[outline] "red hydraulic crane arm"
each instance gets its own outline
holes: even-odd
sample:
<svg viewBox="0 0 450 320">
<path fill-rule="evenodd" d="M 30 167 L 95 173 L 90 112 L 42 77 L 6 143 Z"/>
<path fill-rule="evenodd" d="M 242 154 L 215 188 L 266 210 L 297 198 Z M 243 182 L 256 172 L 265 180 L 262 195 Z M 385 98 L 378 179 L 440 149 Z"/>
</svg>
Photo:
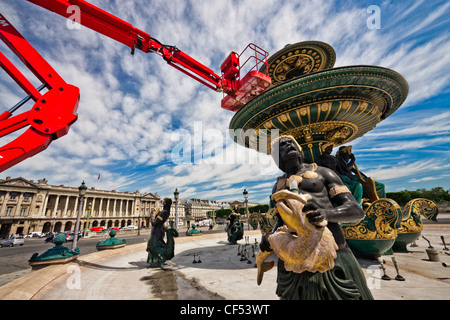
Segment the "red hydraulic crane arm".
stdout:
<svg viewBox="0 0 450 320">
<path fill-rule="evenodd" d="M 42 83 L 37 89 L 4 54 L 0 52 L 0 67 L 29 95 L 9 110 L 0 114 L 0 138 L 27 127 L 26 131 L 10 142 L 0 148 L 0 172 L 45 149 L 54 140 L 68 133 L 70 127 L 77 119 L 77 111 L 79 100 L 79 89 L 72 85 L 67 84 L 11 24 L 7 19 L 0 14 L 0 38 Z M 205 85 L 216 91 L 223 91 L 225 95 L 221 102 L 222 108 L 236 112 L 249 101 L 269 87 L 271 83 L 269 76 L 258 71 L 258 65 L 263 62 L 268 70 L 267 59 L 268 53 L 252 43 L 247 47 L 253 51 L 256 64 L 243 78 L 240 74 L 241 69 L 245 64 L 240 65 L 240 59 L 244 52 L 240 54 L 232 52 L 221 65 L 221 77 L 208 68 L 174 46 L 163 44 L 146 33 L 134 27 L 130 24 L 83 0 L 27 0 L 30 2 L 70 19 L 128 46 L 133 54 L 136 48 L 145 52 L 154 52 L 162 56 L 167 63 Z M 31 110 L 19 114 L 13 114 L 30 99 L 36 101 Z M 39 91 L 45 88 L 49 90 L 43 94 Z"/>
<path fill-rule="evenodd" d="M 59 75 L 25 39 L 11 24 L 7 19 L 0 14 L 0 38 L 43 84 L 37 89 L 25 76 L 4 54 L 0 52 L 0 66 L 29 96 L 9 110 L 0 114 L 0 138 L 28 126 L 25 132 L 12 141 L 0 148 L 0 172 L 5 170 L 21 161 L 42 151 L 54 140 L 66 134 L 71 126 L 77 119 L 76 111 L 78 107 L 79 95 L 79 89 L 66 83 Z M 28 99 L 33 99 L 35 103 L 31 110 L 16 115 L 12 114 L 19 109 Z M 47 92 L 42 95 L 39 91 L 44 88 L 48 88 Z"/>
<path fill-rule="evenodd" d="M 67 18 L 76 21 L 82 25 L 124 44 L 131 48 L 132 54 L 136 48 L 146 52 L 155 52 L 161 55 L 169 64 L 207 86 L 216 91 L 222 91 L 224 85 L 221 78 L 210 69 L 184 53 L 176 47 L 163 44 L 146 33 L 127 22 L 83 0 L 28 0 L 28 1 Z M 227 86 L 228 81 L 225 81 L 225 86 Z"/>
</svg>

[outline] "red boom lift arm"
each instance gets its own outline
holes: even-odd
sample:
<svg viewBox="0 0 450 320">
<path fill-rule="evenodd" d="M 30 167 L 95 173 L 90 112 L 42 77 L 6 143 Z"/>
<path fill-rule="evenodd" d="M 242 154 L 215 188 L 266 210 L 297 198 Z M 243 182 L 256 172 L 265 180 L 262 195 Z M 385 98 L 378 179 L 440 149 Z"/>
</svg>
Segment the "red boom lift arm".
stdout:
<svg viewBox="0 0 450 320">
<path fill-rule="evenodd" d="M 25 127 L 30 126 L 23 134 L 0 149 L 0 172 L 43 150 L 54 140 L 66 134 L 77 118 L 76 111 L 78 107 L 79 91 L 77 87 L 67 84 L 11 24 L 0 14 L 0 37 L 8 46 L 25 64 L 43 84 L 37 89 L 0 51 L 0 65 L 29 96 L 8 111 L 3 112 L 0 116 L 0 138 Z M 167 63 L 215 91 L 224 92 L 222 107 L 232 111 L 237 111 L 254 97 L 268 88 L 272 84 L 269 76 L 258 71 L 260 65 L 265 64 L 267 69 L 267 52 L 252 43 L 240 54 L 232 52 L 221 65 L 221 76 L 183 52 L 174 46 L 166 45 L 128 23 L 83 0 L 27 0 L 30 2 L 70 19 L 126 45 L 131 48 L 131 53 L 138 49 L 146 53 L 151 52 L 159 54 Z M 35 103 L 31 110 L 12 117 L 15 111 L 29 99 L 33 99 Z M 240 73 L 245 64 L 253 59 L 257 62 L 242 79 Z M 247 49 L 253 51 L 252 55 L 241 65 L 240 58 Z M 49 89 L 43 96 L 39 91 L 44 88 Z"/>
<path fill-rule="evenodd" d="M 54 140 L 66 134 L 71 126 L 77 119 L 76 111 L 78 107 L 79 95 L 79 89 L 66 83 L 57 73 L 4 17 L 0 13 L 0 37 L 7 45 L 23 62 L 43 84 L 39 89 L 47 88 L 48 90 L 45 94 L 41 94 L 33 85 L 14 65 L 4 54 L 0 52 L 0 65 L 10 76 L 29 96 L 9 110 L 0 114 L 0 138 L 28 126 L 30 127 L 17 138 L 0 148 L 0 172 L 44 150 Z M 13 112 L 31 98 L 36 102 L 30 110 L 13 116 Z"/>
</svg>

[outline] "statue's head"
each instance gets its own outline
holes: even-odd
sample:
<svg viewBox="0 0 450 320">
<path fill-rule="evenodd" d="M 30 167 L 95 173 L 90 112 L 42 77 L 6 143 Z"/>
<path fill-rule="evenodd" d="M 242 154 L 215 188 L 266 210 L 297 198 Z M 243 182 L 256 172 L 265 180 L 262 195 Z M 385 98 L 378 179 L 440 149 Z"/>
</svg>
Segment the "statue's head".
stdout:
<svg viewBox="0 0 450 320">
<path fill-rule="evenodd" d="M 334 144 L 330 142 L 326 142 L 328 143 L 323 144 L 321 147 L 323 151 L 324 152 L 330 155 L 331 155 L 331 154 L 333 150 Z"/>
<path fill-rule="evenodd" d="M 352 153 L 352 146 L 341 146 L 336 154 L 336 156 L 347 157 Z"/>
<path fill-rule="evenodd" d="M 172 202 L 171 198 L 167 198 L 169 197 L 163 199 L 163 209 L 166 210 L 170 211 L 170 209 Z"/>
<path fill-rule="evenodd" d="M 289 135 L 280 136 L 272 141 L 271 146 L 271 155 L 278 167 L 284 172 L 285 170 L 285 163 L 289 161 L 294 158 L 298 158 L 299 162 L 301 163 L 303 162 L 302 149 L 295 139 Z"/>
<path fill-rule="evenodd" d="M 55 238 L 53 241 L 55 245 L 61 245 L 66 242 L 66 235 L 63 233 L 59 233 Z"/>
</svg>

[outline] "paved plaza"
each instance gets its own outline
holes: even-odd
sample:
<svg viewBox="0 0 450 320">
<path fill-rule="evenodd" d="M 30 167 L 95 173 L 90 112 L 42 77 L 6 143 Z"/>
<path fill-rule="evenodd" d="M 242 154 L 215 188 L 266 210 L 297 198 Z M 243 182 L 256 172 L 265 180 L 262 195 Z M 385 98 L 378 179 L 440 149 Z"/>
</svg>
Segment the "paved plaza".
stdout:
<svg viewBox="0 0 450 320">
<path fill-rule="evenodd" d="M 256 270 L 251 245 L 248 246 L 250 262 L 244 261 L 238 253 L 239 246 L 227 244 L 226 233 L 203 234 L 198 237 L 181 237 L 176 239 L 175 256 L 164 268 L 149 268 L 147 262 L 146 243 L 130 245 L 120 249 L 102 251 L 78 257 L 77 261 L 63 265 L 56 265 L 33 271 L 0 287 L 0 299 L 5 300 L 135 300 L 256 300 L 260 301 L 279 300 L 275 293 L 276 285 L 276 268 L 266 273 L 260 287 L 256 282 Z M 398 281 L 394 279 L 397 274 L 390 256 L 383 256 L 387 275 L 391 277 L 391 281 L 381 280 L 382 272 L 376 260 L 358 259 L 376 300 L 448 300 L 450 296 L 450 257 L 444 249 L 440 236 L 450 239 L 450 230 L 449 226 L 426 225 L 422 233 L 439 252 L 439 261 L 430 261 L 425 251 L 429 244 L 422 237 L 416 242 L 418 247 L 408 247 L 409 253 L 395 253 L 399 268 L 399 273 L 406 281 Z M 261 235 L 259 230 L 244 232 L 248 243 L 254 244 L 255 240 L 260 241 Z M 244 246 L 246 242 L 244 238 L 238 243 Z"/>
</svg>

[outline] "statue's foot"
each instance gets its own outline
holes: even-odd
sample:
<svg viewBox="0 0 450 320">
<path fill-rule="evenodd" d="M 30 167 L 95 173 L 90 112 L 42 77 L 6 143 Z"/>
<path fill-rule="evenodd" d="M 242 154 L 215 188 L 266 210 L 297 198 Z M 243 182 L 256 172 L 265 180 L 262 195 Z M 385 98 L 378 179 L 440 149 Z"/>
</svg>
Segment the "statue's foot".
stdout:
<svg viewBox="0 0 450 320">
<path fill-rule="evenodd" d="M 150 263 L 150 268 L 159 268 L 163 266 L 165 264 L 163 263 Z"/>
</svg>

